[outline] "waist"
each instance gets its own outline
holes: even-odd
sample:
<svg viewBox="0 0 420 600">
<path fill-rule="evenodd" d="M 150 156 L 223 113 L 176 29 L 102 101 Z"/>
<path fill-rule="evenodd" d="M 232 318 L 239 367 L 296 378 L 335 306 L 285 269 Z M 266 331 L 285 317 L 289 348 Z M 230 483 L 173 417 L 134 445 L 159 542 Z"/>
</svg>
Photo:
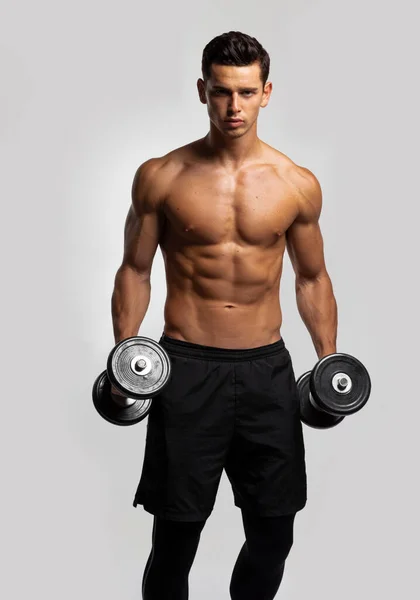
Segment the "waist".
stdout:
<svg viewBox="0 0 420 600">
<path fill-rule="evenodd" d="M 170 337 L 163 333 L 159 341 L 160 344 L 171 354 L 178 356 L 200 358 L 207 360 L 213 360 L 231 362 L 249 360 L 274 355 L 283 352 L 287 352 L 283 338 L 273 343 L 253 348 L 233 349 L 202 345 L 197 343 L 180 340 Z"/>
</svg>

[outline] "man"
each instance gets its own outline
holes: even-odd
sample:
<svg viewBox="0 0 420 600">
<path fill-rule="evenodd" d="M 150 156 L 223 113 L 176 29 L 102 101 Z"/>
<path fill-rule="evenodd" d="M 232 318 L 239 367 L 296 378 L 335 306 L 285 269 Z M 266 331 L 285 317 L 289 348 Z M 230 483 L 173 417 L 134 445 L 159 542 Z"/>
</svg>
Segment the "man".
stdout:
<svg viewBox="0 0 420 600">
<path fill-rule="evenodd" d="M 282 318 L 278 291 L 286 247 L 296 274 L 296 295 L 299 312 L 311 335 L 318 357 L 336 352 L 337 309 L 330 279 L 326 270 L 319 221 L 322 199 L 317 177 L 257 137 L 258 112 L 268 104 L 271 93 L 268 54 L 256 39 L 236 31 L 215 37 L 203 50 L 202 78 L 197 81 L 199 97 L 208 110 L 211 130 L 205 137 L 142 164 L 134 177 L 131 206 L 126 220 L 124 257 L 116 276 L 112 304 L 115 342 L 137 334 L 150 302 L 152 261 L 159 244 L 166 267 L 167 295 L 164 312 L 165 326 L 160 342 L 171 358 L 172 377 L 167 387 L 153 401 L 148 420 L 144 465 L 134 501 L 154 515 L 153 546 L 143 577 L 144 600 L 188 599 L 188 578 L 203 527 L 212 510 L 223 468 L 231 482 L 235 504 L 241 509 L 246 539 L 233 570 L 229 591 L 233 600 L 272 600 L 278 590 L 293 541 L 293 518 L 306 504 L 305 454 L 296 383 L 289 353 L 280 334 Z"/>
</svg>

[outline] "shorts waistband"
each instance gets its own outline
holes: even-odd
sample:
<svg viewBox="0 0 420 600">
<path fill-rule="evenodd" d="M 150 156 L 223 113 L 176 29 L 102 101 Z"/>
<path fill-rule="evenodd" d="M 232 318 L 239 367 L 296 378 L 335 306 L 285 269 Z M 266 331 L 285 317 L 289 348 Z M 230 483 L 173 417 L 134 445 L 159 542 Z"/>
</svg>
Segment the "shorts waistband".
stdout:
<svg viewBox="0 0 420 600">
<path fill-rule="evenodd" d="M 171 354 L 184 357 L 192 357 L 213 360 L 231 362 L 250 360 L 254 359 L 278 354 L 286 350 L 285 343 L 283 338 L 273 343 L 255 348 L 237 349 L 230 349 L 201 345 L 172 338 L 163 333 L 160 339 L 159 343 Z"/>
</svg>

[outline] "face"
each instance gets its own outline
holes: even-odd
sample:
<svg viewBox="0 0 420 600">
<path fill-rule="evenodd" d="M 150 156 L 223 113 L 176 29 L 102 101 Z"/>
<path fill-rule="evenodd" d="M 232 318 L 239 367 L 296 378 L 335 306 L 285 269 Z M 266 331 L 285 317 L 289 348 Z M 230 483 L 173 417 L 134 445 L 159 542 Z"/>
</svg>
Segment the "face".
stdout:
<svg viewBox="0 0 420 600">
<path fill-rule="evenodd" d="M 201 79 L 197 80 L 197 85 L 200 99 L 203 104 L 207 104 L 207 108 L 210 120 L 223 136 L 239 137 L 245 134 L 256 122 L 260 108 L 264 108 L 268 103 L 272 89 L 272 84 L 268 81 L 264 87 L 264 90 L 260 76 L 261 72 L 259 62 L 246 66 L 239 66 L 211 65 L 211 78 L 206 83 Z M 238 122 L 228 122 L 234 119 Z"/>
</svg>

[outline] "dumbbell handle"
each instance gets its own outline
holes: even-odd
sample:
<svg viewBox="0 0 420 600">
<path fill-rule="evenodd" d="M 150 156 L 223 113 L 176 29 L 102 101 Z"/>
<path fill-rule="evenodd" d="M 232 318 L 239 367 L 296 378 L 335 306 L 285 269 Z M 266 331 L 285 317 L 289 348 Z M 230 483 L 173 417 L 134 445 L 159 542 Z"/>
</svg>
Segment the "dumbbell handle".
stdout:
<svg viewBox="0 0 420 600">
<path fill-rule="evenodd" d="M 345 394 L 349 393 L 352 388 L 352 381 L 349 375 L 345 373 L 338 373 L 334 375 L 331 381 L 332 386 L 338 393 Z"/>
<path fill-rule="evenodd" d="M 331 381 L 331 385 L 335 391 L 343 395 L 349 393 L 352 388 L 352 381 L 349 375 L 341 372 L 334 375 Z M 323 410 L 317 403 L 309 389 L 309 400 L 313 407 L 318 410 Z"/>
<path fill-rule="evenodd" d="M 130 365 L 131 369 L 136 375 L 140 375 L 147 379 L 148 375 L 152 369 L 152 364 L 149 358 L 145 356 L 137 355 L 131 361 Z"/>
<path fill-rule="evenodd" d="M 343 377 L 337 381 L 337 386 L 339 391 L 343 391 L 346 389 L 348 382 L 347 378 Z"/>
</svg>

